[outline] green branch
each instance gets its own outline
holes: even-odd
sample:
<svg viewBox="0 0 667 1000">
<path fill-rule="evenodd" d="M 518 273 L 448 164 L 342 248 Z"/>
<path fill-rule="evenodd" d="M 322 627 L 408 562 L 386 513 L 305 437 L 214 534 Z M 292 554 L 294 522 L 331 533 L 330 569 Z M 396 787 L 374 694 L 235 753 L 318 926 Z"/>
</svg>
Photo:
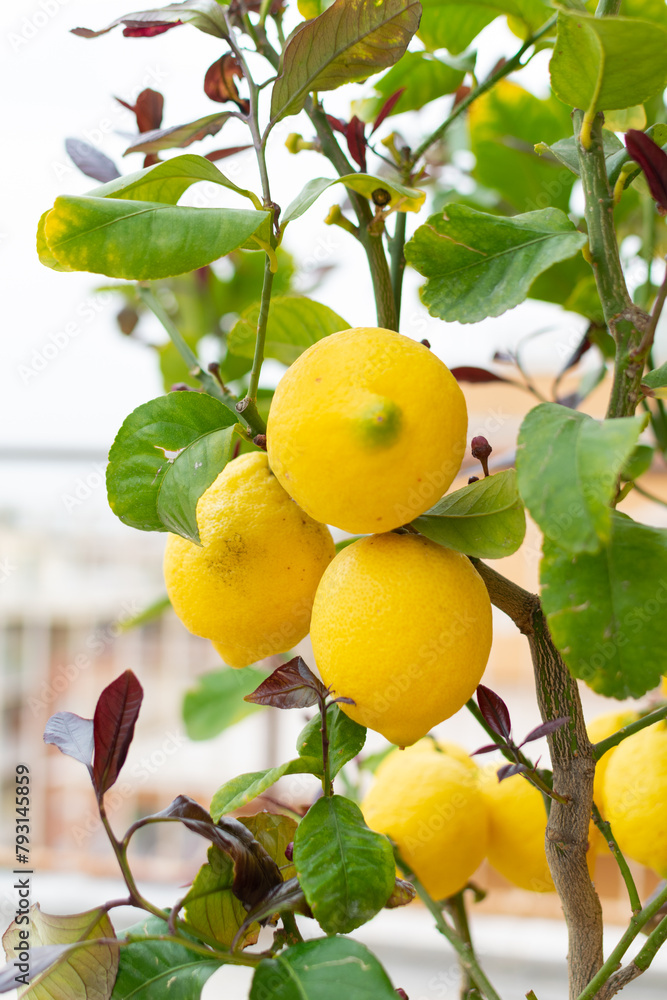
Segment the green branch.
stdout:
<svg viewBox="0 0 667 1000">
<path fill-rule="evenodd" d="M 397 319 L 400 323 L 403 278 L 406 264 L 404 251 L 406 236 L 407 213 L 398 211 L 396 220 L 394 233 L 389 243 L 391 266 L 391 280 Z"/>
<path fill-rule="evenodd" d="M 627 862 L 618 845 L 608 821 L 604 820 L 597 806 L 593 803 L 592 810 L 593 820 L 607 843 L 616 861 L 627 889 L 633 915 L 638 914 L 641 910 L 641 903 L 638 892 Z"/>
<path fill-rule="evenodd" d="M 627 738 L 637 733 L 655 723 L 667 718 L 667 705 L 664 706 L 644 716 L 640 719 L 622 728 L 615 733 L 603 740 L 595 744 L 593 749 L 595 761 L 598 761 L 609 750 L 618 745 Z"/>
<path fill-rule="evenodd" d="M 521 68 L 521 59 L 525 52 L 554 27 L 557 21 L 557 15 L 553 15 L 541 28 L 528 37 L 519 50 L 494 73 L 470 92 L 464 99 L 459 102 L 445 121 L 429 136 L 425 139 L 411 155 L 410 163 L 413 167 L 431 146 L 442 138 L 452 123 L 479 97 L 490 90 L 502 79 L 515 70 Z"/>
<path fill-rule="evenodd" d="M 266 424 L 257 409 L 257 395 L 261 370 L 264 358 L 264 352 L 274 274 L 271 260 L 267 253 L 265 257 L 264 275 L 257 328 L 253 361 L 247 392 L 245 398 L 236 404 L 236 409 L 253 429 L 258 434 L 266 434 Z"/>
</svg>

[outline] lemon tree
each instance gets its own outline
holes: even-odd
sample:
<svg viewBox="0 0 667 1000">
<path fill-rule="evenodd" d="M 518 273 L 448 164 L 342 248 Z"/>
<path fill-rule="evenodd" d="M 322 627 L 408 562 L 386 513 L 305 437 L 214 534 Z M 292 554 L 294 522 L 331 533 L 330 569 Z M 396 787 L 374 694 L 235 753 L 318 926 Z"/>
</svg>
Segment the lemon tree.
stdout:
<svg viewBox="0 0 667 1000">
<path fill-rule="evenodd" d="M 129 413 L 110 448 L 106 485 L 111 509 L 128 527 L 167 534 L 164 564 L 167 593 L 150 614 L 172 607 L 187 629 L 212 641 L 224 664 L 197 679 L 183 702 L 188 735 L 205 740 L 252 712 L 295 710 L 309 714 L 290 758 L 250 772 L 240 741 L 238 774 L 221 785 L 210 760 L 211 809 L 183 794 L 118 837 L 108 822 L 104 799 L 119 779 L 139 718 L 143 688 L 130 670 L 104 688 L 90 718 L 60 711 L 48 721 L 44 738 L 88 768 L 104 827 L 141 923 L 115 938 L 108 912 L 125 900 L 67 918 L 33 912 L 33 987 L 40 995 L 115 1000 L 171 994 L 179 1000 L 198 1000 L 207 978 L 229 963 L 251 967 L 253 1000 L 391 999 L 404 988 L 352 934 L 381 911 L 420 900 L 459 957 L 464 1000 L 502 1000 L 477 954 L 468 914 L 488 862 L 520 890 L 557 892 L 567 925 L 570 1000 L 606 1000 L 647 970 L 667 935 L 667 887 L 642 899 L 627 858 L 667 877 L 665 687 L 667 530 L 656 508 L 624 505 L 629 495 L 654 503 L 653 471 L 667 455 L 666 368 L 658 322 L 667 294 L 663 267 L 667 177 L 664 41 L 667 24 L 663 0 L 571 0 L 556 10 L 544 0 L 236 3 L 185 0 L 73 32 L 91 40 L 120 26 L 125 35 L 150 39 L 188 24 L 217 45 L 215 63 L 197 69 L 216 113 L 162 123 L 163 96 L 145 89 L 127 109 L 138 121 L 127 155 L 146 157 L 145 166 L 124 174 L 96 148 L 70 142 L 71 156 L 97 187 L 61 194 L 37 223 L 37 253 L 45 267 L 122 278 L 120 328 L 128 335 L 149 316 L 166 332 L 158 353 L 166 392 Z M 178 823 L 207 841 L 208 854 L 190 889 L 165 912 L 140 893 L 127 854 L 137 830 L 161 822 Z M 502 330 L 509 330 L 528 298 L 549 304 L 556 319 L 558 369 L 549 388 L 535 380 L 514 342 L 477 367 L 476 327 L 517 308 Z M 520 740 L 507 705 L 483 676 L 492 657 L 492 605 L 525 635 L 534 667 L 536 726 Z M 332 260 L 304 259 L 305 215 L 328 224 L 366 259 L 376 318 L 354 315 L 357 292 L 330 304 L 311 298 Z M 591 875 L 600 845 L 608 845 L 627 891 L 630 921 L 618 944 L 606 952 L 601 904 Z M 530 594 L 488 562 L 521 551 L 527 511 L 539 531 L 539 594 Z M 493 445 L 503 419 L 482 391 L 517 386 L 534 397 L 512 450 Z M 467 709 L 490 741 L 472 753 L 502 756 L 485 771 L 448 738 L 448 718 Z M 518 38 L 515 49 L 476 64 L 482 29 L 498 19 Z M 272 147 L 285 126 L 288 152 L 314 165 L 304 184 L 276 170 Z M 26 933 L 17 919 L 2 938 L 9 963 L 0 990 L 13 988 Z M 292 776 L 302 790 L 295 808 L 261 809 L 277 781 Z M 598 721 L 584 718 L 580 685 L 623 703 Z M 549 71 L 532 93 L 523 67 L 539 50 Z M 333 115 L 329 92 L 354 84 L 350 112 Z M 228 169 L 225 160 L 252 146 L 258 173 Z M 407 266 L 420 286 L 420 304 L 402 302 Z M 609 399 L 604 420 L 587 413 L 595 388 Z M 191 204 L 202 181 L 217 195 L 204 208 Z M 454 340 L 471 362 L 450 369 Z M 530 745 L 546 737 L 548 748 L 536 760 Z M 224 127 L 225 146 L 206 148 Z M 525 983 L 527 996 L 540 997 L 540 984 Z M 477 383 L 470 415 L 464 396 Z M 642 929 L 647 939 L 626 957 Z"/>
</svg>

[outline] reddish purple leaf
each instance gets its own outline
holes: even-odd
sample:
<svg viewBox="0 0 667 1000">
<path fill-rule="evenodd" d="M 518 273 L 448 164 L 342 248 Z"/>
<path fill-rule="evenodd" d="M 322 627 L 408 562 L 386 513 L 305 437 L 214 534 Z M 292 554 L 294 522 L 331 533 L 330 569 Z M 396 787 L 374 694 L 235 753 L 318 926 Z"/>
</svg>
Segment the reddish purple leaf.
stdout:
<svg viewBox="0 0 667 1000">
<path fill-rule="evenodd" d="M 74 163 L 85 175 L 93 178 L 101 183 L 105 183 L 119 177 L 120 173 L 112 160 L 89 143 L 73 138 L 67 138 L 65 142 L 66 151 Z"/>
<path fill-rule="evenodd" d="M 544 723 L 531 730 L 520 745 L 521 746 L 545 736 L 549 735 L 566 725 L 570 722 L 570 716 L 562 717 Z"/>
<path fill-rule="evenodd" d="M 337 131 L 345 135 L 346 135 L 347 131 L 347 123 L 342 120 L 331 115 L 327 114 L 326 119 L 333 131 Z"/>
<path fill-rule="evenodd" d="M 497 774 L 498 782 L 499 782 L 516 774 L 528 772 L 529 768 L 525 764 L 519 763 L 505 765 L 498 769 Z"/>
<path fill-rule="evenodd" d="M 159 128 L 162 122 L 164 99 L 162 94 L 147 88 L 139 94 L 134 106 L 119 98 L 115 98 L 120 104 L 135 114 L 138 132 L 142 133 Z"/>
<path fill-rule="evenodd" d="M 365 129 L 365 124 L 355 114 L 346 129 L 346 135 L 347 143 L 350 154 L 354 160 L 361 168 L 365 172 L 367 168 L 366 163 L 366 141 L 364 133 Z"/>
<path fill-rule="evenodd" d="M 128 670 L 120 676 L 102 692 L 96 706 L 94 717 L 94 743 L 95 747 L 92 778 L 99 800 L 115 782 L 124 763 L 134 735 L 134 728 L 139 712 L 143 696 L 143 689 L 134 674 Z"/>
<path fill-rule="evenodd" d="M 406 993 L 404 989 L 399 987 L 400 988 L 394 988 L 396 993 L 400 999 L 401 1000 L 409 1000 L 408 994 Z"/>
<path fill-rule="evenodd" d="M 241 98 L 234 78 L 243 78 L 243 73 L 239 61 L 230 53 L 226 53 L 209 67 L 205 75 L 204 90 L 209 99 L 221 103 L 234 102 L 245 115 L 249 110 L 249 101 Z"/>
<path fill-rule="evenodd" d="M 491 372 L 481 368 L 469 366 L 463 366 L 452 368 L 451 372 L 457 381 L 476 383 L 495 382 L 493 381 L 507 382 L 507 380 Z"/>
<path fill-rule="evenodd" d="M 298 656 L 279 667 L 253 692 L 243 699 L 249 702 L 284 709 L 310 707 L 316 705 L 327 694 L 327 690 L 320 680 L 313 675 L 302 658 Z"/>
<path fill-rule="evenodd" d="M 385 102 L 375 120 L 371 133 L 371 135 L 378 129 L 387 116 L 389 116 L 405 90 L 405 86 L 390 96 Z"/>
<path fill-rule="evenodd" d="M 213 162 L 235 155 L 242 151 L 252 148 L 252 144 L 247 144 L 241 146 L 231 147 L 210 152 L 211 153 L 204 154 L 205 158 Z"/>
<path fill-rule="evenodd" d="M 492 752 L 501 748 L 504 744 L 493 743 L 491 744 L 487 744 L 474 751 L 470 755 L 471 757 L 477 755 L 484 754 Z"/>
<path fill-rule="evenodd" d="M 508 740 L 511 732 L 511 722 L 508 709 L 502 698 L 489 688 L 480 684 L 477 688 L 477 699 L 480 710 L 489 727 L 498 735 Z"/>
<path fill-rule="evenodd" d="M 128 37 L 151 37 L 156 36 L 184 23 L 181 20 L 168 23 L 157 23 L 150 25 L 145 25 L 133 26 L 128 24 L 123 31 L 123 36 Z"/>
<path fill-rule="evenodd" d="M 92 774 L 92 758 L 94 749 L 93 720 L 83 718 L 71 712 L 58 712 L 49 719 L 45 728 L 43 739 L 45 743 L 57 746 L 60 751 L 84 764 Z"/>
<path fill-rule="evenodd" d="M 231 117 L 232 112 L 227 111 L 211 115 L 186 124 L 148 131 L 137 136 L 130 147 L 126 149 L 123 155 L 127 155 L 134 152 L 155 153 L 164 149 L 175 148 L 183 148 L 210 135 L 217 134 L 226 121 Z"/>
<path fill-rule="evenodd" d="M 632 159 L 639 164 L 645 175 L 651 193 L 663 215 L 667 213 L 667 154 L 654 142 L 652 138 L 639 130 L 631 129 L 625 134 L 626 147 Z"/>
<path fill-rule="evenodd" d="M 232 942 L 232 951 L 236 948 L 238 942 L 243 939 L 248 928 L 255 922 L 266 924 L 267 920 L 278 912 L 297 912 L 312 918 L 313 914 L 305 899 L 305 894 L 297 878 L 294 877 L 272 888 L 248 913 L 243 923 L 237 932 Z"/>
</svg>

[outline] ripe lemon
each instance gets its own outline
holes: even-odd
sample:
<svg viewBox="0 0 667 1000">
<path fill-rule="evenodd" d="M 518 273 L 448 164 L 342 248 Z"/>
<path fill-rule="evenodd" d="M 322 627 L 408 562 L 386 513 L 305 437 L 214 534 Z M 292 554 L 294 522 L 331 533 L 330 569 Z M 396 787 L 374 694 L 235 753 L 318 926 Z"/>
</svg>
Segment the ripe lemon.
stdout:
<svg viewBox="0 0 667 1000">
<path fill-rule="evenodd" d="M 270 471 L 265 453 L 250 453 L 230 461 L 197 503 L 197 519 L 202 547 L 173 534 L 168 537 L 164 560 L 164 571 L 168 594 L 177 615 L 192 633 L 214 640 L 218 651 L 228 665 L 242 668 L 264 657 L 289 650 L 308 633 L 313 598 L 322 573 L 336 552 L 328 528 L 314 521 L 297 506 Z"/>
<path fill-rule="evenodd" d="M 487 805 L 489 817 L 489 842 L 487 857 L 492 866 L 509 881 L 521 888 L 537 892 L 554 892 L 554 885 L 547 862 L 545 850 L 545 835 L 547 823 L 547 815 L 541 792 L 520 774 L 514 775 L 498 783 L 495 768 L 489 768 L 482 772 L 481 789 Z"/>
<path fill-rule="evenodd" d="M 371 828 L 387 835 L 395 841 L 405 862 L 414 872 L 433 898 L 442 899 L 460 891 L 485 857 L 488 835 L 487 809 L 478 782 L 476 764 L 471 768 L 449 754 L 429 751 L 417 752 L 411 751 L 395 751 L 386 758 L 378 769 L 375 781 L 361 805 L 366 822 Z"/>
<path fill-rule="evenodd" d="M 353 533 L 385 532 L 412 520 L 438 502 L 460 468 L 466 445 L 467 414 L 464 396 L 447 367 L 423 345 L 397 333 L 379 328 L 358 328 L 330 335 L 308 348 L 285 373 L 276 390 L 268 419 L 267 444 L 270 466 L 285 489 L 315 519 Z"/>
<path fill-rule="evenodd" d="M 477 775 L 479 771 L 478 766 L 465 749 L 459 745 L 450 741 L 442 741 L 427 737 L 406 748 L 393 750 L 378 766 L 375 772 L 376 776 L 380 774 L 387 761 L 396 755 L 400 755 L 402 759 L 407 759 L 418 757 L 423 754 L 442 754 L 447 755 L 461 763 Z"/>
<path fill-rule="evenodd" d="M 391 533 L 366 537 L 341 550 L 325 572 L 316 593 L 311 624 L 311 637 L 315 658 L 322 679 L 337 695 L 351 698 L 356 704 L 340 706 L 355 721 L 377 731 L 401 747 L 413 744 L 433 727 L 459 710 L 474 693 L 487 663 L 492 637 L 491 604 L 485 585 L 467 557 L 415 534 Z"/>
<path fill-rule="evenodd" d="M 667 875 L 667 725 L 663 720 L 628 738 L 616 748 L 606 770 L 603 789 L 605 813 L 621 850 L 631 858 L 653 869 L 663 877 Z"/>
<path fill-rule="evenodd" d="M 626 710 L 606 714 L 598 717 L 587 723 L 587 730 L 589 738 L 593 743 L 597 743 L 612 735 L 625 726 L 639 718 L 637 711 Z M 610 748 L 596 764 L 593 799 L 604 817 L 603 794 L 603 788 L 606 771 L 614 753 L 617 748 Z"/>
</svg>

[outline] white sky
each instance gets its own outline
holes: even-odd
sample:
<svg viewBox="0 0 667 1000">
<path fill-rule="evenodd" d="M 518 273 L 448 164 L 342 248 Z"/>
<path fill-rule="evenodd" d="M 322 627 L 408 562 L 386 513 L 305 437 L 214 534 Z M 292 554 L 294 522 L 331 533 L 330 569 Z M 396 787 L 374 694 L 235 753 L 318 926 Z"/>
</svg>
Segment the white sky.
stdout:
<svg viewBox="0 0 667 1000">
<path fill-rule="evenodd" d="M 2 371 L 0 445 L 97 447 L 106 450 L 128 411 L 162 391 L 154 356 L 139 344 L 121 337 L 113 321 L 118 299 L 95 296 L 93 288 L 107 280 L 91 274 L 54 272 L 39 264 L 33 244 L 37 220 L 60 193 L 84 193 L 96 184 L 72 166 L 64 151 L 65 136 L 87 139 L 113 158 L 125 172 L 142 167 L 140 155 L 120 161 L 126 142 L 117 131 L 134 132 L 134 117 L 113 100 L 113 93 L 129 101 L 146 85 L 165 93 L 164 126 L 193 120 L 222 108 L 208 100 L 202 90 L 203 73 L 221 52 L 221 42 L 186 25 L 149 39 L 123 39 L 120 27 L 99 39 L 85 40 L 68 33 L 75 25 L 97 28 L 142 5 L 116 0 L 13 0 L 0 7 L 0 93 L 4 94 L 3 127 L 5 136 L 0 207 L 0 266 L 3 278 Z M 447 365 L 485 363 L 496 349 L 511 345 L 525 332 L 555 323 L 558 331 L 532 346 L 527 356 L 540 368 L 554 369 L 582 327 L 575 317 L 560 318 L 556 309 L 530 304 L 474 327 L 445 324 L 428 316 L 417 298 L 418 275 L 407 272 L 402 331 L 419 339 L 426 336 Z M 363 254 L 351 238 L 321 222 L 334 198 L 326 193 L 306 217 L 292 225 L 285 243 L 311 269 L 315 257 L 337 266 L 316 295 L 355 325 L 374 324 L 375 317 Z M 327 162 L 312 152 L 290 157 L 283 145 L 288 131 L 312 132 L 304 116 L 288 119 L 274 131 L 269 149 L 274 199 L 285 206 L 311 176 L 334 176 Z M 479 70 L 484 74 L 500 53 L 511 54 L 519 44 L 500 20 L 485 31 Z M 231 121 L 220 134 L 188 148 L 189 153 L 245 142 L 242 124 Z M 220 164 L 226 172 L 250 186 L 256 177 L 251 151 Z M 542 53 L 521 77 L 521 82 L 544 81 L 547 56 Z M 349 96 L 339 92 L 327 98 L 328 110 L 347 116 Z M 449 106 L 447 97 L 427 113 L 433 128 Z M 412 120 L 416 138 L 428 128 L 426 113 Z M 229 193 L 220 191 L 221 204 L 232 204 Z M 74 337 L 63 332 L 70 324 L 76 324 Z"/>
</svg>

